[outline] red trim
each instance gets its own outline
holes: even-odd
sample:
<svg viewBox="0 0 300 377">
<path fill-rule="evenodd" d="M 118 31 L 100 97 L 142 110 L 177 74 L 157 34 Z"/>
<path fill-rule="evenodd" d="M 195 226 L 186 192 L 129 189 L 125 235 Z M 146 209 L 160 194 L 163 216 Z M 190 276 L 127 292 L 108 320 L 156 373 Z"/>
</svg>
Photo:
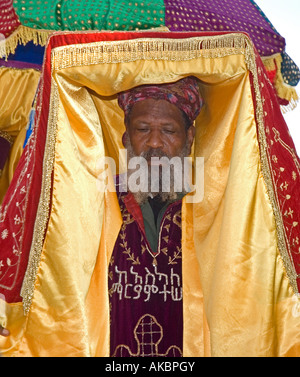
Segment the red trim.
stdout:
<svg viewBox="0 0 300 377">
<path fill-rule="evenodd" d="M 140 228 L 143 232 L 145 235 L 145 231 L 143 217 L 142 212 L 140 207 L 136 201 L 132 193 L 128 193 L 124 198 L 123 196 L 123 201 L 128 211 L 133 217 L 138 224 Z"/>
<path fill-rule="evenodd" d="M 300 194 L 300 160 L 296 152 L 295 146 L 279 106 L 280 100 L 277 96 L 276 91 L 268 79 L 267 72 L 259 56 L 257 55 L 256 63 L 257 63 L 261 95 L 263 100 L 263 108 L 264 124 L 266 140 L 266 150 L 273 186 L 276 202 L 282 221 L 286 247 L 289 255 L 290 260 L 293 265 L 298 276 L 297 281 L 298 291 L 300 291 L 300 237 L 299 233 L 300 221 L 300 204 L 299 200 Z M 256 109 L 256 98 L 254 88 L 252 75 L 250 75 L 253 101 Z"/>
<path fill-rule="evenodd" d="M 8 231 L 9 237 L 0 239 L 1 260 L 6 262 L 2 269 L 0 277 L 0 292 L 4 295 L 7 302 L 12 303 L 21 301 L 20 293 L 24 277 L 27 267 L 35 223 L 37 210 L 40 198 L 43 170 L 43 165 L 48 119 L 51 88 L 51 46 L 47 46 L 47 56 L 43 70 L 41 86 L 42 92 L 39 93 L 35 120 L 40 117 L 39 125 L 35 128 L 32 141 L 25 148 L 15 172 L 11 183 L 3 200 L 1 211 L 5 216 L 4 221 L 0 222 L 0 236 L 3 231 Z M 22 218 L 22 222 L 16 222 L 17 216 Z M 5 214 L 5 207 L 8 205 L 7 213 Z M 33 148 L 32 143 L 34 139 L 35 147 Z M 12 197 L 14 202 L 10 203 Z M 16 206 L 17 202 L 21 205 Z"/>
<path fill-rule="evenodd" d="M 49 44 L 53 50 L 54 48 L 72 44 L 80 44 L 97 42 L 104 41 L 130 40 L 142 38 L 160 38 L 164 39 L 168 38 L 173 39 L 188 38 L 206 36 L 212 36 L 232 34 L 232 32 L 222 32 L 224 33 L 216 32 L 155 32 L 151 31 L 139 32 L 129 32 L 113 31 L 111 32 L 89 32 L 85 33 L 69 32 L 70 33 L 59 32 L 52 34 L 49 40 Z M 241 34 L 249 35 L 243 32 L 238 32 Z"/>
</svg>

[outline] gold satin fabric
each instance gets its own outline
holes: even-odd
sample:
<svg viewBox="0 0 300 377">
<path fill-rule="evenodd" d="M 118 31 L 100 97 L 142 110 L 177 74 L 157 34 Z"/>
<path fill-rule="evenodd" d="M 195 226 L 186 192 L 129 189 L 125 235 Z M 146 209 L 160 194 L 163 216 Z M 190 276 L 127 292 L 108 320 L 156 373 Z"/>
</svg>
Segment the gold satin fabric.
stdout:
<svg viewBox="0 0 300 377">
<path fill-rule="evenodd" d="M 40 75 L 40 72 L 32 69 L 21 69 L 7 68 L 1 67 L 0 72 L 0 131 L 8 135 L 10 139 L 13 143 L 10 152 L 9 157 L 3 169 L 0 179 L 0 205 L 12 179 L 13 175 L 23 150 L 23 146 L 26 133 L 26 127 L 28 122 L 33 100 L 36 92 Z"/>
<path fill-rule="evenodd" d="M 57 112 L 57 123 L 53 124 L 49 121 L 48 127 L 56 127 L 54 174 L 51 211 L 37 276 L 32 304 L 22 326 L 14 332 L 15 347 L 9 347 L 8 340 L 0 340 L 0 347 L 5 355 L 26 356 L 109 356 L 109 307 L 107 281 L 108 263 L 121 223 L 117 199 L 114 193 L 99 192 L 97 160 L 106 154 L 118 160 L 124 128 L 122 111 L 117 106 L 116 93 L 136 85 L 154 82 L 159 83 L 176 80 L 191 74 L 199 77 L 205 105 L 197 121 L 194 156 L 205 157 L 204 200 L 198 204 L 183 203 L 183 262 L 184 356 L 300 356 L 300 319 L 297 315 L 297 305 L 277 248 L 275 220 L 262 175 L 249 75 L 244 55 L 232 54 L 221 57 L 209 56 L 186 60 L 139 60 L 130 62 L 77 66 L 54 71 L 51 102 Z M 13 315 L 7 315 L 8 329 L 13 322 Z M 10 312 L 15 311 L 10 304 Z"/>
</svg>

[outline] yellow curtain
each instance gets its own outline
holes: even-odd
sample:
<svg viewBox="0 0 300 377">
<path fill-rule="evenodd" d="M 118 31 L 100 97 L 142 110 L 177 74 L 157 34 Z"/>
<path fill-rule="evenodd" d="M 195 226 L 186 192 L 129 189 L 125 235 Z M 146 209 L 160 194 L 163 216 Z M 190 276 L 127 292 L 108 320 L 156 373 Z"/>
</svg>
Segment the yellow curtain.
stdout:
<svg viewBox="0 0 300 377">
<path fill-rule="evenodd" d="M 55 145 L 46 144 L 46 150 L 53 150 L 53 185 L 50 198 L 42 195 L 40 201 L 52 200 L 51 211 L 42 250 L 32 247 L 29 267 L 40 256 L 38 272 L 34 286 L 25 278 L 24 302 L 30 307 L 19 328 L 14 328 L 13 340 L 0 340 L 0 347 L 5 355 L 32 356 L 109 356 L 109 316 L 107 284 L 108 262 L 122 221 L 115 193 L 103 193 L 99 187 L 99 159 L 108 155 L 118 161 L 124 127 L 122 111 L 118 108 L 116 93 L 137 85 L 175 81 L 189 75 L 196 75 L 201 81 L 201 92 L 205 100 L 205 105 L 196 123 L 196 137 L 193 157 L 204 157 L 204 199 L 199 203 L 190 203 L 187 196 L 183 204 L 183 262 L 184 356 L 292 356 L 300 354 L 300 319 L 295 313 L 295 296 L 290 284 L 278 249 L 275 219 L 262 170 L 249 73 L 255 54 L 245 35 L 226 35 L 218 37 L 200 37 L 187 40 L 165 41 L 164 50 L 159 39 L 143 40 L 137 49 L 137 41 L 114 41 L 114 49 L 109 50 L 109 42 L 60 47 L 53 51 L 51 98 L 48 131 L 56 134 Z M 21 308 L 8 305 L 10 314 L 7 318 L 7 328 Z M 36 221 L 41 222 L 45 214 L 39 210 Z M 206 49 L 199 49 L 199 38 L 205 43 Z M 36 227 L 34 239 L 42 236 Z M 31 290 L 33 299 L 25 294 Z"/>
<path fill-rule="evenodd" d="M 0 72 L 0 135 L 6 135 L 12 144 L 11 150 L 7 161 L 2 172 L 0 179 L 0 205 L 13 176 L 16 167 L 23 151 L 23 146 L 26 133 L 26 127 L 28 122 L 33 100 L 36 92 L 40 75 L 40 72 L 32 69 L 18 69 L 1 67 Z"/>
</svg>

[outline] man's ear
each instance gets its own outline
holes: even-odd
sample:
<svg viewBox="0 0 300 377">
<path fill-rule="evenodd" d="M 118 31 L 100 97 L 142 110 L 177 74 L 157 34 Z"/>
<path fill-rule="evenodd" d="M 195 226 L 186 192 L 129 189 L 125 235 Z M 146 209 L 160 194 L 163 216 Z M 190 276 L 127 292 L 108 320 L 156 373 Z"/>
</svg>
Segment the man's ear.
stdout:
<svg viewBox="0 0 300 377">
<path fill-rule="evenodd" d="M 193 125 L 189 127 L 187 131 L 187 140 L 189 148 L 189 154 L 191 153 L 191 149 L 195 136 L 195 131 L 196 133 L 195 126 Z"/>
</svg>

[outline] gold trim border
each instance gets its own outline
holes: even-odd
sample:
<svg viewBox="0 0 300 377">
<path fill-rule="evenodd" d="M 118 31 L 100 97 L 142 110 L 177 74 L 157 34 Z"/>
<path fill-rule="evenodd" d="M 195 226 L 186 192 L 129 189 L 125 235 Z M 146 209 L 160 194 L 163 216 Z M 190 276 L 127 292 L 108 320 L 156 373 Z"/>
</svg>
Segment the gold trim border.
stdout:
<svg viewBox="0 0 300 377">
<path fill-rule="evenodd" d="M 5 139 L 5 140 L 9 142 L 10 146 L 11 145 L 14 143 L 14 139 L 8 132 L 0 130 L 0 137 Z"/>
<path fill-rule="evenodd" d="M 247 46 L 253 44 L 244 34 L 236 33 L 228 35 L 201 37 L 185 37 L 183 32 L 183 37 L 178 39 L 168 38 L 139 38 L 130 40 L 116 41 L 106 41 L 80 44 L 57 47 L 53 49 L 51 54 L 52 72 L 76 66 L 85 66 L 112 63 L 123 63 L 132 62 L 138 60 L 151 60 L 186 61 L 201 57 L 208 58 L 214 58 L 242 54 L 247 56 L 250 51 Z"/>
<path fill-rule="evenodd" d="M 298 293 L 296 280 L 297 275 L 286 245 L 283 221 L 276 198 L 270 169 L 264 123 L 264 117 L 262 97 L 260 89 L 254 46 L 249 37 L 241 33 L 213 36 L 205 36 L 175 39 L 167 38 L 140 38 L 132 40 L 118 41 L 102 41 L 89 44 L 70 45 L 54 48 L 51 53 L 52 75 L 55 71 L 77 66 L 83 66 L 100 64 L 130 62 L 138 60 L 165 60 L 169 61 L 188 60 L 202 57 L 207 58 L 225 57 L 231 55 L 241 54 L 245 56 L 245 62 L 248 69 L 252 74 L 256 99 L 256 115 L 258 126 L 258 135 L 260 148 L 262 172 L 275 218 L 278 242 L 278 248 L 286 270 L 287 276 L 294 291 Z M 51 177 L 54 166 L 54 161 L 57 119 L 58 115 L 58 106 L 54 104 L 58 99 L 58 88 L 52 76 L 48 125 L 43 168 L 42 189 L 39 203 L 28 265 L 22 289 L 23 305 L 25 314 L 29 312 L 34 294 L 34 290 L 43 248 L 44 236 L 46 230 L 49 214 L 51 194 Z"/>
<path fill-rule="evenodd" d="M 264 117 L 263 100 L 260 89 L 257 66 L 254 49 L 253 51 L 253 56 L 248 62 L 248 68 L 253 76 L 253 81 L 256 100 L 256 115 L 258 126 L 258 136 L 260 151 L 261 168 L 270 202 L 274 213 L 278 247 L 279 252 L 284 265 L 289 282 L 295 294 L 299 293 L 297 282 L 298 276 L 287 246 L 285 229 L 281 212 L 278 203 L 277 197 L 274 186 L 270 167 L 271 165 L 271 161 L 267 152 L 268 146 L 266 138 L 264 122 Z"/>
<path fill-rule="evenodd" d="M 43 248 L 45 231 L 46 231 L 49 216 L 51 197 L 52 173 L 54 168 L 56 133 L 57 129 L 58 109 L 57 103 L 59 98 L 57 85 L 53 77 L 51 80 L 51 87 L 49 113 L 47 128 L 47 132 L 43 162 L 42 184 L 41 191 L 34 228 L 33 235 L 28 264 L 21 291 L 21 296 L 23 299 L 23 308 L 25 315 L 29 312 L 33 298 L 36 280 L 40 263 Z"/>
<path fill-rule="evenodd" d="M 4 57 L 6 60 L 10 54 L 14 54 L 17 47 L 21 44 L 25 45 L 32 41 L 36 45 L 45 46 L 47 42 L 48 38 L 53 32 L 52 30 L 38 29 L 27 27 L 21 24 L 13 33 L 4 40 L 0 41 L 0 57 Z"/>
</svg>

